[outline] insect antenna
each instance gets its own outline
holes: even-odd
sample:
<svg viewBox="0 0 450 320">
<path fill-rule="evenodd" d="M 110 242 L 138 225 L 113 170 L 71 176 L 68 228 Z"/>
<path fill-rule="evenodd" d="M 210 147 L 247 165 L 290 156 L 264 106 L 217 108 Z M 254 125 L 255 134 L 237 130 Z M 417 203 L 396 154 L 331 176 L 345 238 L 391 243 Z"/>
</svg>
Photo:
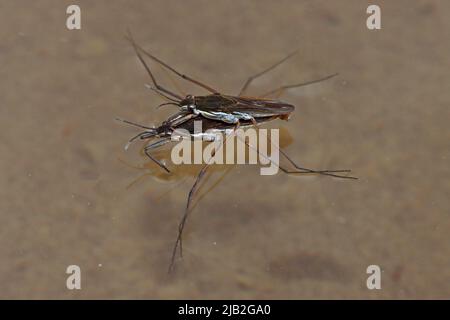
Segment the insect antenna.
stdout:
<svg viewBox="0 0 450 320">
<path fill-rule="evenodd" d="M 156 135 L 157 133 L 157 129 L 149 127 L 144 126 L 124 119 L 118 118 L 115 119 L 115 120 L 126 123 L 126 124 L 141 128 L 146 129 L 146 130 L 134 136 L 130 139 L 128 141 L 124 147 L 125 150 L 128 150 L 129 147 L 132 143 L 134 141 L 137 139 L 145 139 L 150 138 Z"/>
<path fill-rule="evenodd" d="M 145 129 L 151 130 L 155 130 L 155 128 L 149 127 L 136 123 L 132 122 L 128 120 L 116 117 L 115 120 L 118 121 L 123 122 L 130 125 Z"/>
</svg>

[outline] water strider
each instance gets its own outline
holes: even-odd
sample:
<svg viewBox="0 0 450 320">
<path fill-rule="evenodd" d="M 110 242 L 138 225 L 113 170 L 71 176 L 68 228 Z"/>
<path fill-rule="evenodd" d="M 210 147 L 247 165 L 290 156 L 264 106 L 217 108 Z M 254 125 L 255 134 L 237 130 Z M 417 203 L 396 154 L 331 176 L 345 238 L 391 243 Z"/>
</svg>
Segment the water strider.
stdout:
<svg viewBox="0 0 450 320">
<path fill-rule="evenodd" d="M 259 73 L 248 78 L 237 96 L 225 95 L 205 84 L 179 72 L 167 64 L 146 51 L 136 44 L 129 33 L 128 38 L 132 44 L 138 57 L 152 80 L 153 86 L 148 87 L 169 101 L 160 105 L 175 105 L 181 110 L 167 119 L 158 127 L 154 128 L 145 126 L 121 119 L 117 120 L 145 129 L 142 132 L 130 139 L 125 148 L 126 150 L 130 143 L 138 139 L 143 140 L 159 139 L 148 143 L 144 149 L 146 155 L 168 173 L 171 172 L 163 163 L 152 156 L 150 151 L 166 144 L 173 139 L 177 129 L 185 129 L 194 138 L 194 121 L 202 121 L 204 130 L 213 129 L 224 132 L 230 136 L 239 127 L 253 126 L 277 119 L 287 120 L 295 109 L 293 105 L 278 100 L 266 99 L 270 94 L 278 97 L 287 89 L 299 87 L 323 81 L 335 76 L 335 74 L 317 80 L 291 85 L 286 85 L 270 91 L 258 98 L 245 97 L 244 93 L 253 80 L 263 75 L 276 67 L 291 57 L 294 53 L 289 55 L 280 61 Z M 183 97 L 167 89 L 159 84 L 142 56 L 141 52 L 181 78 L 207 90 L 210 94 L 202 96 L 187 95 Z M 193 185 L 189 192 L 183 217 L 180 223 L 177 238 L 173 248 L 171 260 L 169 267 L 169 273 L 173 270 L 178 246 L 182 256 L 182 235 L 190 209 L 191 203 L 210 164 L 206 163 L 199 172 Z M 283 150 L 279 149 L 280 153 L 284 156 L 295 169 L 291 170 L 278 165 L 281 170 L 288 174 L 320 174 L 345 179 L 358 179 L 352 176 L 338 174 L 343 172 L 348 174 L 351 170 L 314 170 L 300 167 L 293 161 L 288 156 Z M 204 138 L 209 141 L 214 140 L 214 135 L 207 136 L 207 132 L 202 132 Z"/>
</svg>

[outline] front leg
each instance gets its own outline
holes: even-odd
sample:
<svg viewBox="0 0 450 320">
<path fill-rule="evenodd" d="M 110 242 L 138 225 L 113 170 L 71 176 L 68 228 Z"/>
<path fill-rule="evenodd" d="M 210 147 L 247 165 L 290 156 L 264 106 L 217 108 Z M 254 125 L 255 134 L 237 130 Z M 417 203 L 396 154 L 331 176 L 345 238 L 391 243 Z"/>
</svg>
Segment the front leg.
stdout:
<svg viewBox="0 0 450 320">
<path fill-rule="evenodd" d="M 157 164 L 162 168 L 168 173 L 170 173 L 170 171 L 163 163 L 152 156 L 149 152 L 151 150 L 162 146 L 166 144 L 171 141 L 171 138 L 169 137 L 165 137 L 153 143 L 148 145 L 144 148 L 144 152 L 151 160 Z"/>
</svg>

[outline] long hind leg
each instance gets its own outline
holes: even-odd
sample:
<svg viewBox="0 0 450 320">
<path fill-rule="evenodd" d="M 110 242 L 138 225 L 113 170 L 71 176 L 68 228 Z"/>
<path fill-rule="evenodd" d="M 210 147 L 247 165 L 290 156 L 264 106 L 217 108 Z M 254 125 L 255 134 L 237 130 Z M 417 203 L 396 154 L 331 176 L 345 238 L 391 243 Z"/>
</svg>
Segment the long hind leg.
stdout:
<svg viewBox="0 0 450 320">
<path fill-rule="evenodd" d="M 263 75 L 277 67 L 297 53 L 299 51 L 295 51 L 290 54 L 274 64 L 260 72 L 249 77 L 244 84 L 239 93 L 238 96 L 242 96 L 245 92 L 253 80 L 254 80 L 259 77 L 263 76 Z"/>
<path fill-rule="evenodd" d="M 296 169 L 300 171 L 304 171 L 306 173 L 320 174 L 339 178 L 344 179 L 358 179 L 357 177 L 342 175 L 334 174 L 337 173 L 349 173 L 352 171 L 348 169 L 336 170 L 313 170 L 301 167 L 296 164 L 282 149 L 277 146 L 278 149 L 281 153 Z M 286 173 L 298 173 L 298 171 L 292 170 L 285 170 L 281 169 Z"/>
<path fill-rule="evenodd" d="M 348 173 L 352 171 L 346 169 L 340 170 L 318 170 L 310 169 L 298 166 L 295 162 L 288 157 L 280 148 L 280 151 L 285 157 L 297 170 L 288 169 L 282 166 L 278 163 L 276 163 L 271 159 L 262 154 L 257 150 L 258 154 L 264 157 L 268 160 L 272 162 L 279 167 L 280 170 L 287 174 L 305 174 L 307 175 L 312 174 L 329 176 L 342 179 L 359 179 L 356 177 L 336 174 L 339 173 Z M 246 142 L 247 146 L 256 149 L 251 146 Z"/>
<path fill-rule="evenodd" d="M 283 92 L 288 89 L 301 87 L 320 82 L 327 80 L 338 75 L 338 73 L 336 73 L 322 78 L 311 81 L 296 84 L 290 85 L 285 85 L 277 88 L 268 92 L 267 92 L 260 96 L 261 97 L 263 98 L 268 96 L 273 95 L 277 98 L 282 95 Z"/>
<path fill-rule="evenodd" d="M 290 170 L 282 168 L 279 163 L 275 163 L 282 171 L 288 174 L 299 173 L 319 174 L 324 175 L 340 178 L 349 179 L 358 179 L 355 177 L 339 175 L 335 173 L 349 173 L 352 171 L 347 169 L 329 170 L 328 169 L 324 170 L 315 170 L 301 167 L 296 164 L 280 147 L 276 145 L 277 150 L 298 170 Z M 257 150 L 258 154 L 265 158 L 271 162 L 274 161 L 266 156 L 261 154 L 258 149 L 244 141 L 238 136 L 238 138 L 245 143 L 248 147 Z M 252 122 L 255 128 L 259 128 L 259 125 L 255 119 L 251 119 Z M 267 138 L 273 147 L 274 145 L 272 141 L 268 135 Z"/>
</svg>

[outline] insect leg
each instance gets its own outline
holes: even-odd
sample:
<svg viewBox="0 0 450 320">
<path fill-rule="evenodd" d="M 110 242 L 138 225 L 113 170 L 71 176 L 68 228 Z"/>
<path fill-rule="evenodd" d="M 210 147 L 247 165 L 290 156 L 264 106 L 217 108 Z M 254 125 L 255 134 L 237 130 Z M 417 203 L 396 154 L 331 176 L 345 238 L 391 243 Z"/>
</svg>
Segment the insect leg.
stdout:
<svg viewBox="0 0 450 320">
<path fill-rule="evenodd" d="M 172 251 L 171 262 L 168 269 L 168 273 L 171 273 L 173 271 L 175 263 L 175 258 L 178 247 L 180 248 L 180 256 L 182 256 L 182 236 L 185 225 L 190 211 L 192 200 L 198 190 L 201 181 L 210 165 L 210 162 L 216 153 L 214 152 L 208 162 L 203 166 L 201 170 L 197 176 L 195 181 L 192 187 L 189 192 L 186 205 L 184 214 L 178 228 L 178 235 Z M 229 137 L 233 135 L 233 133 L 240 127 L 239 121 L 234 128 L 233 132 L 225 138 L 221 146 L 221 149 Z"/>
<path fill-rule="evenodd" d="M 152 148 L 153 149 L 157 148 L 171 141 L 171 138 L 169 137 L 165 137 L 153 143 L 148 145 L 144 148 L 144 152 L 148 157 L 162 168 L 168 173 L 170 173 L 170 170 L 161 162 L 152 156 L 149 152 Z"/>
<path fill-rule="evenodd" d="M 179 72 L 158 58 L 154 56 L 148 52 L 138 45 L 134 43 L 133 39 L 131 38 L 131 34 L 129 34 L 129 39 L 133 44 L 135 48 L 139 50 L 147 56 L 161 65 L 174 73 L 185 80 L 193 83 L 213 93 L 218 93 L 218 91 L 199 81 Z M 176 97 L 180 98 L 179 96 Z M 152 78 L 153 80 L 153 75 Z M 155 85 L 156 87 L 156 82 Z"/>
<path fill-rule="evenodd" d="M 136 53 L 138 57 L 138 58 L 144 66 L 151 79 L 153 83 L 156 88 L 157 89 L 168 94 L 177 99 L 182 100 L 182 97 L 172 92 L 158 84 L 155 78 L 150 69 L 144 60 L 139 52 L 140 47 L 138 47 L 131 35 L 131 34 L 128 30 L 128 34 L 127 39 L 131 42 Z"/>
<path fill-rule="evenodd" d="M 145 84 L 145 87 L 153 91 L 163 98 L 164 99 L 168 100 L 177 105 L 178 105 L 179 101 L 172 98 L 166 94 L 165 95 L 162 91 L 147 84 Z"/>
<path fill-rule="evenodd" d="M 345 179 L 353 179 L 357 180 L 359 178 L 355 177 L 346 175 L 339 175 L 334 173 L 349 173 L 352 171 L 348 169 L 334 170 L 314 170 L 298 166 L 287 154 L 285 154 L 287 153 L 277 146 L 278 149 L 283 156 L 298 170 L 307 173 L 318 174 L 330 176 Z M 284 172 L 289 173 L 301 173 L 296 171 L 283 170 Z"/>
<path fill-rule="evenodd" d="M 250 76 L 244 84 L 239 93 L 238 96 L 242 96 L 245 92 L 248 87 L 251 83 L 251 82 L 257 78 L 262 76 L 268 72 L 272 70 L 287 60 L 298 52 L 298 50 L 296 50 L 281 60 L 262 71 L 254 75 Z"/>
<path fill-rule="evenodd" d="M 341 170 L 315 170 L 301 167 L 296 164 L 280 149 L 279 150 L 297 170 L 293 170 L 284 168 L 284 167 L 279 164 L 275 163 L 284 173 L 289 174 L 314 174 L 323 175 L 344 179 L 359 179 L 356 177 L 344 175 L 339 175 L 336 173 L 348 173 L 352 171 L 350 170 L 345 169 Z M 260 156 L 266 157 L 269 161 L 273 162 L 274 161 L 270 159 L 263 155 L 258 151 L 257 151 Z M 254 148 L 255 147 L 250 146 L 246 141 L 247 146 Z"/>
<path fill-rule="evenodd" d="M 282 149 L 279 149 L 283 156 L 299 171 L 291 170 L 287 170 L 280 167 L 284 172 L 288 174 L 295 173 L 305 173 L 318 174 L 330 176 L 339 178 L 344 179 L 352 179 L 356 180 L 359 178 L 355 177 L 346 175 L 339 175 L 335 173 L 348 173 L 352 171 L 348 169 L 336 170 L 314 170 L 306 168 L 301 167 L 296 164 Z"/>
<path fill-rule="evenodd" d="M 166 75 L 172 84 L 178 91 L 182 96 L 186 96 L 187 95 L 180 86 L 178 82 L 173 78 L 167 69 L 163 68 L 160 69 L 166 74 Z"/>
<path fill-rule="evenodd" d="M 297 170 L 291 170 L 283 168 L 279 163 L 275 163 L 282 171 L 288 174 L 317 174 L 330 176 L 345 179 L 359 179 L 352 176 L 343 175 L 339 175 L 335 173 L 348 173 L 352 171 L 347 169 L 339 170 L 316 170 L 305 168 L 299 166 L 280 148 L 277 145 L 276 147 L 279 151 Z M 256 147 L 250 145 L 247 141 L 243 141 L 239 136 L 238 138 L 242 141 L 249 147 L 257 151 L 259 155 L 263 156 L 263 157 L 272 162 L 274 161 L 265 155 L 262 155 Z M 253 123 L 256 128 L 258 125 L 254 119 Z M 272 146 L 274 145 L 268 135 L 268 140 L 270 141 Z"/>
<path fill-rule="evenodd" d="M 261 97 L 263 98 L 268 96 L 273 95 L 277 98 L 287 89 L 296 88 L 316 83 L 324 81 L 329 79 L 338 75 L 338 73 L 337 73 L 318 79 L 302 83 L 290 85 L 285 85 L 278 88 L 270 91 L 260 96 Z"/>
</svg>

